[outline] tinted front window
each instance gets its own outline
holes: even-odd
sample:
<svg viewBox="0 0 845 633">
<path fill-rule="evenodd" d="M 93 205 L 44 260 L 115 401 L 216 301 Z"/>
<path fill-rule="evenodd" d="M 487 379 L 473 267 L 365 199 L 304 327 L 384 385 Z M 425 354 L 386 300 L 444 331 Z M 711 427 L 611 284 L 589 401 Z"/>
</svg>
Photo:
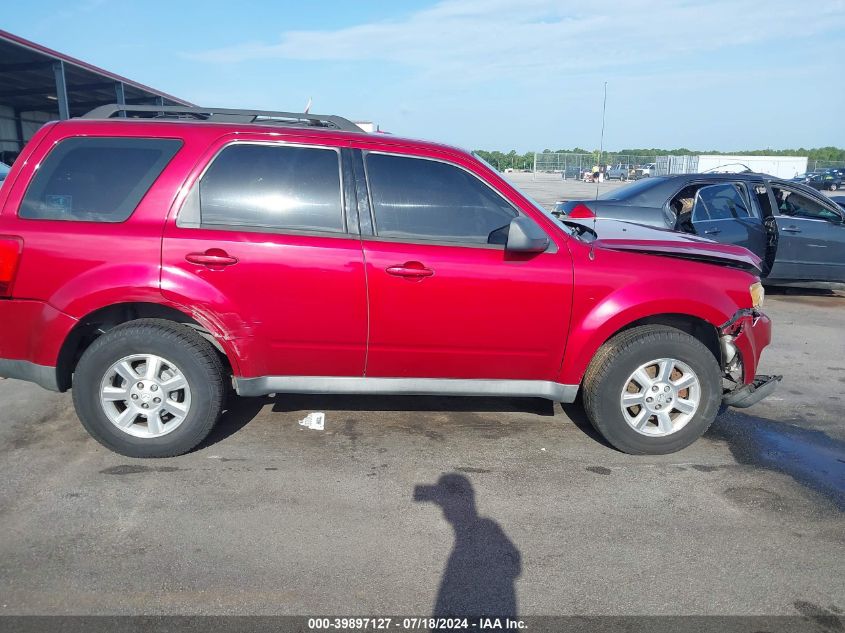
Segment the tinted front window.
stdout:
<svg viewBox="0 0 845 633">
<path fill-rule="evenodd" d="M 285 230 L 341 232 L 345 231 L 341 199 L 341 190 L 338 153 L 332 149 L 242 144 L 236 144 L 225 148 L 212 163 L 200 182 L 200 197 L 201 221 L 203 226 L 238 226 Z"/>
<path fill-rule="evenodd" d="M 784 189 L 777 187 L 773 187 L 778 208 L 779 215 L 793 216 L 814 219 L 822 219 L 832 221 L 837 221 L 841 219 L 840 213 L 826 207 L 819 202 L 806 196 Z"/>
<path fill-rule="evenodd" d="M 82 137 L 67 139 L 59 143 L 44 160 L 28 188 L 18 214 L 22 218 L 106 222 L 121 222 L 127 219 L 181 145 L 181 141 L 171 139 L 105 138 Z"/>
<path fill-rule="evenodd" d="M 508 226 L 517 213 L 510 204 L 477 178 L 455 166 L 436 161 L 378 154 L 367 154 L 366 164 L 372 198 L 377 236 L 437 241 L 482 244 L 502 244 L 506 243 Z"/>
</svg>

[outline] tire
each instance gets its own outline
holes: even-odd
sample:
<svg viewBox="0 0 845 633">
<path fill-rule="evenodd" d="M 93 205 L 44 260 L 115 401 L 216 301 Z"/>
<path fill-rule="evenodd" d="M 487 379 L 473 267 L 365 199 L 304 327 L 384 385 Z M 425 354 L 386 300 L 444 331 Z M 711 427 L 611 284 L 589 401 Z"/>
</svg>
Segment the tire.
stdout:
<svg viewBox="0 0 845 633">
<path fill-rule="evenodd" d="M 140 319 L 114 327 L 95 340 L 82 355 L 73 376 L 73 399 L 78 418 L 91 436 L 106 447 L 122 455 L 139 458 L 169 457 L 183 454 L 194 448 L 209 434 L 220 415 L 225 394 L 223 365 L 214 347 L 190 327 L 162 319 Z M 155 422 L 149 421 L 150 408 L 156 412 Z M 118 396 L 104 396 L 108 391 Z"/>
<path fill-rule="evenodd" d="M 629 454 L 650 455 L 673 453 L 690 445 L 706 431 L 715 419 L 722 401 L 721 370 L 712 352 L 697 339 L 675 328 L 657 325 L 646 325 L 624 331 L 606 343 L 597 353 L 585 374 L 583 384 L 584 406 L 588 417 L 596 430 L 614 447 Z M 673 382 L 657 382 L 651 387 L 639 386 L 634 374 L 640 367 L 658 359 L 669 359 L 675 363 L 669 370 L 679 384 L 695 378 L 698 382 L 685 389 L 676 390 Z M 641 398 L 644 404 L 623 408 L 623 398 Z M 683 404 L 687 409 L 694 400 L 698 404 L 690 414 L 673 408 Z M 659 400 L 664 404 L 645 404 L 646 397 L 656 400 L 667 386 L 667 393 Z M 641 431 L 633 428 L 634 418 L 641 419 Z M 665 427 L 659 421 L 659 416 L 666 420 L 666 413 L 670 417 Z M 674 404 L 666 404 L 663 399 L 671 400 L 674 395 Z M 663 407 L 662 411 L 653 411 L 654 407 Z"/>
<path fill-rule="evenodd" d="M 832 191 L 836 191 L 837 189 L 837 185 L 834 183 L 830 185 L 829 190 Z"/>
</svg>

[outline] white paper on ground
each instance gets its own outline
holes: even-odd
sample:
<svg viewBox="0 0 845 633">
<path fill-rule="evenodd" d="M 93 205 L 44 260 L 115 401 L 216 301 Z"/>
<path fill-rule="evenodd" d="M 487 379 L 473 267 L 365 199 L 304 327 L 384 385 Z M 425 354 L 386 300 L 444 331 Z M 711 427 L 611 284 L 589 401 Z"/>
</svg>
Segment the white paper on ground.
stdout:
<svg viewBox="0 0 845 633">
<path fill-rule="evenodd" d="M 325 413 L 321 412 L 312 412 L 299 422 L 299 425 L 314 430 L 324 430 L 325 417 Z"/>
</svg>

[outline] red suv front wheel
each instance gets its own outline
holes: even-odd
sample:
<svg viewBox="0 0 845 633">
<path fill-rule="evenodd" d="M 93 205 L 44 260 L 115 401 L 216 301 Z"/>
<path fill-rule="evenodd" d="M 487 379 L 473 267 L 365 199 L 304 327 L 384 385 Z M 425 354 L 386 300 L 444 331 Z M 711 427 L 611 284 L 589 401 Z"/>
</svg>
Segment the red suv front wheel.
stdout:
<svg viewBox="0 0 845 633">
<path fill-rule="evenodd" d="M 680 450 L 691 444 L 704 433 L 716 417 L 722 397 L 720 368 L 713 354 L 701 341 L 682 331 L 666 326 L 649 325 L 633 328 L 614 337 L 599 350 L 584 378 L 584 406 L 593 426 L 616 448 L 630 454 L 665 454 Z"/>
</svg>

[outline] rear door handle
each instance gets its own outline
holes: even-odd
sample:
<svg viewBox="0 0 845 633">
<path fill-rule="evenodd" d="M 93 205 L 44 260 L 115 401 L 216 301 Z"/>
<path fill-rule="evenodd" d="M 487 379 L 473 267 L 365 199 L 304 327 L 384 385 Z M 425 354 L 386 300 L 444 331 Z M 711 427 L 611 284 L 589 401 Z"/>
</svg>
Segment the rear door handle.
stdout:
<svg viewBox="0 0 845 633">
<path fill-rule="evenodd" d="M 790 226 L 782 229 L 783 232 L 796 233 L 800 233 L 801 229 L 795 226 Z"/>
<path fill-rule="evenodd" d="M 419 279 L 432 276 L 434 271 L 426 267 L 422 263 L 415 261 L 410 261 L 400 265 L 394 265 L 387 268 L 386 272 L 391 275 L 412 279 Z"/>
<path fill-rule="evenodd" d="M 198 252 L 186 254 L 185 258 L 188 262 L 204 266 L 211 268 L 224 267 L 238 263 L 238 258 L 229 255 L 224 250 L 215 248 L 201 253 Z"/>
</svg>

